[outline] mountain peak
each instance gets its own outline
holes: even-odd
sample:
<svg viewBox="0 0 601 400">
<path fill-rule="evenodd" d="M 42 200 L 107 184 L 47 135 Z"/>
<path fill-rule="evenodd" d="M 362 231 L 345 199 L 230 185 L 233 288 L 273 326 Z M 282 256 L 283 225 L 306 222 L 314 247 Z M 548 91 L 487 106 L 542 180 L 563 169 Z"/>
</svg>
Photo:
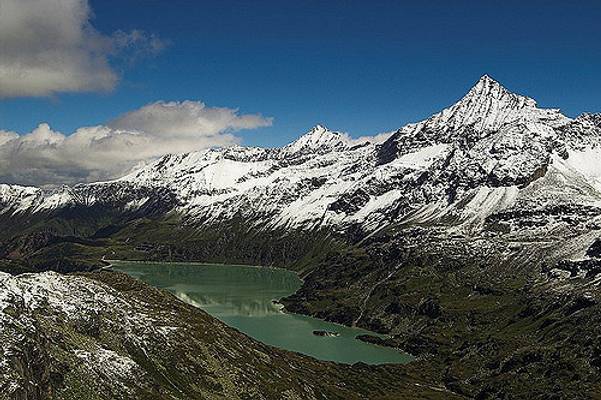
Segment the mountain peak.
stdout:
<svg viewBox="0 0 601 400">
<path fill-rule="evenodd" d="M 317 141 L 328 140 L 332 137 L 337 137 L 341 135 L 339 132 L 335 132 L 330 130 L 322 124 L 317 124 L 299 138 L 296 142 L 301 140 L 306 141 Z"/>
<path fill-rule="evenodd" d="M 488 75 L 486 74 L 479 79 L 462 100 L 469 100 L 475 97 L 483 99 L 501 99 L 505 97 L 511 97 L 515 99 L 520 99 L 534 106 L 536 105 L 536 102 L 532 99 L 512 93 L 497 81 Z"/>
<path fill-rule="evenodd" d="M 307 134 L 320 134 L 329 131 L 329 129 L 323 125 L 318 123 L 309 131 L 308 130 Z"/>
<path fill-rule="evenodd" d="M 346 135 L 339 132 L 335 132 L 330 130 L 323 125 L 317 124 L 310 130 L 295 141 L 285 147 L 287 152 L 292 153 L 302 150 L 328 150 L 346 147 L 348 143 L 348 138 Z"/>
<path fill-rule="evenodd" d="M 497 130 L 505 124 L 517 122 L 536 122 L 541 121 L 553 126 L 560 125 L 566 122 L 568 118 L 564 116 L 557 109 L 544 109 L 538 108 L 535 99 L 511 92 L 490 76 L 485 73 L 461 100 L 425 121 L 420 126 L 426 126 L 431 130 L 447 132 L 457 131 L 469 126 L 479 132 Z"/>
<path fill-rule="evenodd" d="M 481 85 L 479 84 L 486 85 L 495 84 L 500 86 L 500 83 L 489 75 L 487 74 L 485 74 L 481 76 L 476 84 L 477 85 Z"/>
</svg>

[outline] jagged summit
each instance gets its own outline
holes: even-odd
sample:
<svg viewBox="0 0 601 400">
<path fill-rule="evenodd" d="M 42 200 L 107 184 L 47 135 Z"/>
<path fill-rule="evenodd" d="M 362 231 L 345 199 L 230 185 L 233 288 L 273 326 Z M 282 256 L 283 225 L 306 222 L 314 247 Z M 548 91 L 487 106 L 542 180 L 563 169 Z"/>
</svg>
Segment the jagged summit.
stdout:
<svg viewBox="0 0 601 400">
<path fill-rule="evenodd" d="M 491 131 L 500 129 L 503 125 L 516 122 L 543 122 L 555 126 L 565 124 L 570 120 L 555 109 L 539 109 L 535 100 L 529 97 L 517 94 L 510 91 L 488 75 L 484 75 L 478 81 L 461 100 L 452 106 L 435 115 L 426 122 L 429 128 L 440 129 L 444 131 L 457 130 L 470 126 L 477 131 Z"/>
<path fill-rule="evenodd" d="M 310 130 L 295 141 L 283 148 L 286 153 L 294 153 L 307 150 L 315 151 L 339 149 L 345 148 L 349 142 L 349 138 L 345 134 L 329 130 L 328 128 L 320 124 L 317 124 Z"/>
<path fill-rule="evenodd" d="M 486 74 L 484 74 L 469 91 L 466 96 L 489 96 L 498 97 L 501 95 L 511 93 L 499 82 L 490 76 Z"/>
<path fill-rule="evenodd" d="M 308 130 L 307 134 L 320 133 L 329 131 L 329 129 L 325 126 L 321 124 L 317 123 L 309 132 Z"/>
<path fill-rule="evenodd" d="M 308 141 L 320 141 L 328 138 L 332 136 L 337 136 L 341 134 L 338 132 L 332 131 L 325 126 L 321 124 L 317 124 L 299 138 L 296 142 L 301 140 Z"/>
<path fill-rule="evenodd" d="M 511 92 L 500 83 L 485 73 L 457 104 L 470 105 L 477 105 L 486 102 L 498 106 L 500 102 L 507 102 L 512 104 L 513 108 L 536 107 L 536 101 L 532 98 Z"/>
<path fill-rule="evenodd" d="M 483 75 L 469 91 L 458 102 L 425 120 L 414 124 L 410 124 L 400 129 L 391 141 L 401 142 L 399 146 L 404 146 L 409 138 L 415 138 L 432 143 L 447 143 L 455 141 L 463 136 L 465 131 L 475 132 L 481 137 L 485 136 L 500 129 L 506 125 L 521 123 L 541 123 L 555 128 L 570 123 L 570 119 L 562 114 L 559 109 L 545 109 L 537 107 L 536 101 L 532 98 L 511 92 L 497 81 L 488 75 Z"/>
<path fill-rule="evenodd" d="M 576 120 L 582 122 L 588 123 L 599 128 L 601 128 L 601 113 L 591 113 L 585 112 L 578 116 Z"/>
<path fill-rule="evenodd" d="M 536 109 L 537 104 L 535 100 L 531 98 L 511 92 L 500 83 L 488 75 L 484 74 L 461 100 L 452 107 L 466 111 L 471 111 L 471 115 L 476 116 L 484 114 L 493 115 L 509 110 Z M 485 120 L 480 128 L 485 129 L 498 128 L 499 124 L 494 122 L 503 122 L 503 120 L 493 121 L 488 120 L 488 125 Z"/>
<path fill-rule="evenodd" d="M 497 81 L 488 75 L 483 75 L 467 93 L 456 103 L 427 119 L 417 123 L 407 125 L 401 128 L 385 142 L 379 150 L 378 164 L 386 164 L 403 155 L 429 146 L 443 144 L 457 145 L 463 143 L 472 145 L 479 141 L 513 125 L 520 124 L 525 125 L 530 124 L 530 128 L 519 131 L 511 131 L 513 136 L 522 140 L 529 140 L 531 131 L 540 131 L 543 137 L 547 131 L 543 128 L 534 129 L 532 124 L 556 128 L 569 124 L 572 121 L 557 109 L 545 109 L 537 107 L 536 101 L 532 98 L 511 92 Z"/>
<path fill-rule="evenodd" d="M 482 82 L 486 82 L 490 81 L 498 83 L 498 81 L 497 81 L 489 75 L 485 73 L 479 78 L 478 83 Z"/>
</svg>

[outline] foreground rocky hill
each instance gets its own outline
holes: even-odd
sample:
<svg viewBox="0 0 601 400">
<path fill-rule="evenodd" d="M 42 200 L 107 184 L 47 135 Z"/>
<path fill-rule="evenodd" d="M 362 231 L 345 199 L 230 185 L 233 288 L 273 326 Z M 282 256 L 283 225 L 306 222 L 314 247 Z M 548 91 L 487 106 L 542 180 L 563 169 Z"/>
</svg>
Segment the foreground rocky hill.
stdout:
<svg viewBox="0 0 601 400">
<path fill-rule="evenodd" d="M 269 149 L 236 147 L 164 157 L 116 181 L 66 187 L 53 191 L 4 185 L 0 186 L 1 268 L 12 273 L 43 270 L 78 271 L 96 268 L 102 258 L 211 261 L 283 266 L 298 271 L 305 280 L 302 289 L 285 301 L 287 309 L 391 334 L 382 344 L 397 347 L 428 361 L 419 365 L 419 371 L 447 391 L 470 398 L 590 398 L 599 393 L 601 341 L 599 274 L 601 267 L 601 115 L 588 113 L 571 120 L 558 110 L 539 108 L 534 100 L 511 92 L 486 75 L 457 103 L 423 121 L 400 128 L 382 142 L 357 141 L 319 125 L 288 146 Z M 413 371 L 414 366 L 404 366 L 399 371 Z"/>
</svg>

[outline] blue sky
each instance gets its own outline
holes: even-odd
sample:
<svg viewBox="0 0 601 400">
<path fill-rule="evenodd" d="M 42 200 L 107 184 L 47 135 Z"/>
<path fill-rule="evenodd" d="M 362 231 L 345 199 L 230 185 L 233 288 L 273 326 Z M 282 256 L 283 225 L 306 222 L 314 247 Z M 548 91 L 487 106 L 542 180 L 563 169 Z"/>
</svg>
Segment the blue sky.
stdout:
<svg viewBox="0 0 601 400">
<path fill-rule="evenodd" d="M 446 1 L 416 2 L 388 1 L 192 1 L 92 0 L 90 4 L 94 14 L 92 24 L 101 34 L 138 29 L 157 35 L 170 43 L 161 53 L 132 64 L 112 59 L 112 67 L 120 77 L 118 85 L 108 93 L 62 93 L 40 98 L 25 97 L 0 99 L 0 128 L 26 134 L 42 122 L 48 122 L 53 129 L 69 134 L 79 127 L 105 123 L 124 113 L 155 101 L 200 100 L 210 106 L 237 108 L 240 112 L 274 117 L 272 126 L 238 132 L 245 145 L 275 146 L 289 142 L 318 122 L 356 136 L 388 131 L 425 117 L 458 100 L 483 73 L 488 73 L 511 90 L 534 97 L 543 106 L 558 107 L 571 117 L 585 111 L 601 111 L 601 1 L 506 1 L 502 2 Z"/>
</svg>

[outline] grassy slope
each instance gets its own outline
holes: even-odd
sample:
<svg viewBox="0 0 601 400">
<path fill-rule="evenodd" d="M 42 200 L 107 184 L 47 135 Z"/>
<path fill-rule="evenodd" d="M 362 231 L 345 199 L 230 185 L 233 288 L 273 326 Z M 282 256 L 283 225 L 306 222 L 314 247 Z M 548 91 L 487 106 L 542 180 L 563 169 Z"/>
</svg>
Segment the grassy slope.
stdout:
<svg viewBox="0 0 601 400">
<path fill-rule="evenodd" d="M 464 243 L 446 240 L 438 243 L 434 237 L 417 245 L 415 240 L 377 239 L 361 248 L 329 253 L 306 278 L 303 288 L 283 302 L 290 310 L 350 324 L 354 322 L 361 326 L 393 335 L 384 344 L 401 348 L 426 360 L 416 366 L 437 375 L 449 390 L 479 399 L 518 398 L 544 399 L 551 398 L 598 398 L 601 393 L 599 368 L 601 359 L 601 307 L 596 300 L 577 292 L 556 292 L 541 280 L 540 267 L 533 264 L 522 265 L 515 259 L 508 260 L 493 246 L 480 246 L 476 254 Z"/>
</svg>

